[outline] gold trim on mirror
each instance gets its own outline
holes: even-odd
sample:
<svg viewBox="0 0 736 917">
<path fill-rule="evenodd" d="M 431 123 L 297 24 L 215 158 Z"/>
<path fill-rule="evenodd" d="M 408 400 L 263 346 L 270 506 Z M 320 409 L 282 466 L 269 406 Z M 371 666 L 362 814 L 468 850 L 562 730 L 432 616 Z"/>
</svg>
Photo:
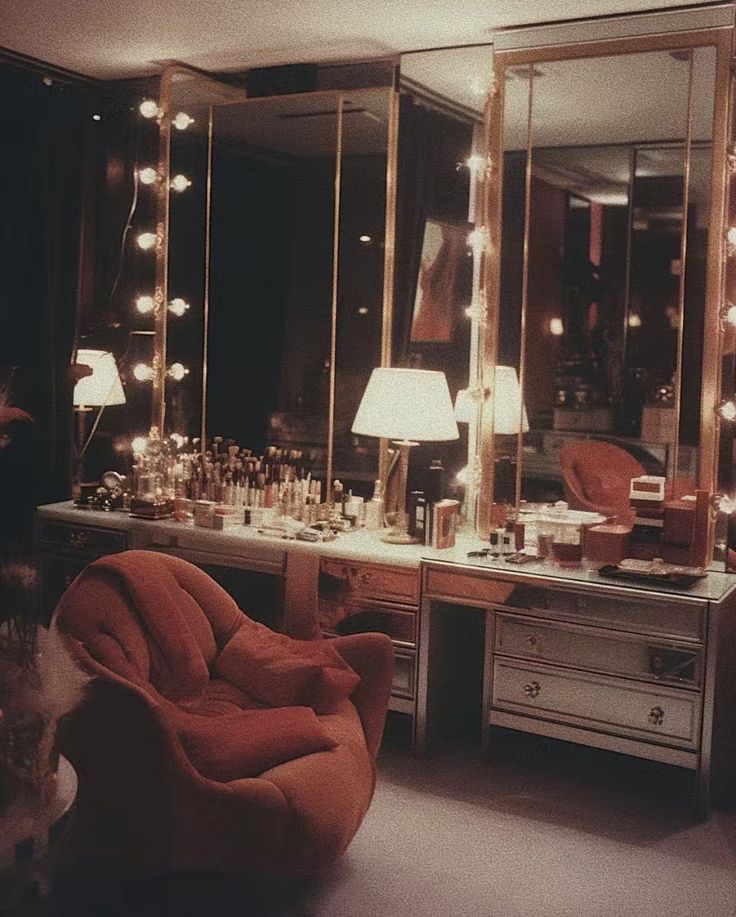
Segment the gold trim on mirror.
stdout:
<svg viewBox="0 0 736 917">
<path fill-rule="evenodd" d="M 494 54 L 494 92 L 489 94 L 486 107 L 486 133 L 490 161 L 495 173 L 484 189 L 485 213 L 491 244 L 487 257 L 486 290 L 489 318 L 485 337 L 483 376 L 485 386 L 492 388 L 498 349 L 498 326 L 501 291 L 502 195 L 504 176 L 504 121 L 508 70 L 529 67 L 529 86 L 525 182 L 524 251 L 520 377 L 524 385 L 526 355 L 524 351 L 525 304 L 528 288 L 528 252 L 531 156 L 531 92 L 536 64 L 661 51 L 687 51 L 689 59 L 688 93 L 683 186 L 683 217 L 680 258 L 687 254 L 686 213 L 690 194 L 694 58 L 697 48 L 712 48 L 715 52 L 715 77 L 711 147 L 711 174 L 704 293 L 702 379 L 700 400 L 698 484 L 701 489 L 714 490 L 716 479 L 717 426 L 714 408 L 720 396 L 721 378 L 722 335 L 718 333 L 722 304 L 723 242 L 726 184 L 726 147 L 728 116 L 729 68 L 733 34 L 732 28 L 718 28 L 585 41 L 576 44 L 496 50 Z M 482 537 L 488 534 L 493 501 L 494 441 L 492 405 L 485 404 L 482 413 L 482 472 L 477 531 Z M 680 456 L 680 430 L 679 413 L 682 405 L 680 385 L 683 369 L 683 318 L 686 301 L 685 279 L 681 274 L 677 302 L 678 317 L 676 386 L 677 390 L 675 441 L 672 445 L 669 472 L 677 476 Z M 517 443 L 516 502 L 520 501 L 524 454 L 521 435 Z"/>
</svg>

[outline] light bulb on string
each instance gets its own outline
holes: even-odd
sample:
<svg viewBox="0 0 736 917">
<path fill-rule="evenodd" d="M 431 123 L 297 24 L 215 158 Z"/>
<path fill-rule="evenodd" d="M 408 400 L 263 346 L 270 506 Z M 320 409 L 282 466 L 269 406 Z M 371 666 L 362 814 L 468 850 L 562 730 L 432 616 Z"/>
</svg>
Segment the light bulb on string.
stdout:
<svg viewBox="0 0 736 917">
<path fill-rule="evenodd" d="M 147 451 L 148 441 L 147 437 L 141 436 L 136 436 L 131 442 L 131 447 L 132 451 L 136 454 L 143 454 Z"/>
<path fill-rule="evenodd" d="M 157 102 L 151 99 L 146 99 L 139 105 L 139 111 L 142 116 L 147 119 L 153 119 L 162 117 L 163 113 Z"/>
<path fill-rule="evenodd" d="M 172 120 L 172 125 L 179 130 L 185 130 L 196 120 L 184 112 L 178 112 Z"/>
<path fill-rule="evenodd" d="M 479 154 L 471 154 L 465 162 L 466 167 L 467 167 L 473 176 L 481 176 L 487 165 L 487 158 Z"/>
<path fill-rule="evenodd" d="M 189 369 L 185 367 L 181 363 L 177 362 L 170 366 L 168 372 L 169 377 L 178 382 L 183 380 L 185 376 L 189 373 Z"/>
<path fill-rule="evenodd" d="M 137 171 L 138 178 L 141 183 L 145 185 L 153 185 L 159 180 L 160 176 L 156 169 L 152 167 L 146 167 Z"/>
<path fill-rule="evenodd" d="M 715 412 L 723 419 L 729 422 L 736 420 L 736 402 L 733 400 L 725 400 L 718 405 Z"/>
<path fill-rule="evenodd" d="M 486 248 L 488 241 L 488 234 L 485 227 L 477 227 L 469 233 L 467 241 L 474 254 L 477 255 L 483 252 Z"/>
<path fill-rule="evenodd" d="M 181 434 L 177 433 L 171 433 L 169 439 L 173 442 L 177 449 L 181 449 L 185 445 L 187 441 L 187 437 Z"/>
<path fill-rule="evenodd" d="M 171 300 L 168 305 L 169 310 L 174 316 L 180 317 L 184 315 L 186 311 L 190 308 L 190 304 L 180 297 L 178 297 Z"/>
<path fill-rule="evenodd" d="M 154 373 L 153 367 L 144 363 L 138 363 L 133 369 L 133 374 L 137 381 L 144 382 L 150 381 L 153 379 Z"/>
<path fill-rule="evenodd" d="M 193 184 L 184 174 L 177 174 L 170 180 L 170 188 L 176 192 L 180 193 L 188 189 Z"/>
<path fill-rule="evenodd" d="M 142 314 L 147 314 L 152 312 L 155 308 L 155 300 L 153 296 L 147 294 L 136 297 L 135 306 L 138 312 Z"/>
<path fill-rule="evenodd" d="M 139 248 L 144 251 L 148 251 L 155 248 L 159 244 L 160 238 L 155 232 L 146 231 L 139 234 L 136 238 L 136 242 Z"/>
<path fill-rule="evenodd" d="M 736 327 L 736 305 L 729 303 L 727 303 L 721 313 L 721 320 L 723 324 L 727 324 Z"/>
<path fill-rule="evenodd" d="M 736 253 L 736 227 L 730 227 L 725 234 L 725 248 L 727 257 L 730 257 Z"/>
<path fill-rule="evenodd" d="M 727 162 L 729 171 L 732 175 L 736 173 L 736 144 L 733 144 L 728 147 L 727 152 Z"/>
</svg>

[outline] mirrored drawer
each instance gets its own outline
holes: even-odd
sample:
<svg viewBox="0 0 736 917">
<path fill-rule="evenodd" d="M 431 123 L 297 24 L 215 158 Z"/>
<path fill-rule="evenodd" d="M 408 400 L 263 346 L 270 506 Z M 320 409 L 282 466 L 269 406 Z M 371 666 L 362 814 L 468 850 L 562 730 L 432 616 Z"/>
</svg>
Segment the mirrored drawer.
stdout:
<svg viewBox="0 0 736 917">
<path fill-rule="evenodd" d="M 120 531 L 41 520 L 38 527 L 38 539 L 46 545 L 66 551 L 93 556 L 99 556 L 122 551 L 126 549 L 126 534 Z"/>
<path fill-rule="evenodd" d="M 328 598 L 333 598 L 350 593 L 368 598 L 385 599 L 417 605 L 419 600 L 419 572 L 413 568 L 392 567 L 373 564 L 353 563 L 331 558 L 322 558 L 320 562 L 320 594 Z"/>
<path fill-rule="evenodd" d="M 680 747 L 695 748 L 698 744 L 701 696 L 696 693 L 662 687 L 651 688 L 632 682 L 541 666 L 519 666 L 500 660 L 495 660 L 492 704 L 495 708 L 555 721 Z"/>
<path fill-rule="evenodd" d="M 328 633 L 340 635 L 367 632 L 378 632 L 386 634 L 395 642 L 413 648 L 416 644 L 416 628 L 417 616 L 415 612 L 381 603 L 373 603 L 367 600 L 353 600 L 342 602 L 332 602 L 320 599 L 318 611 L 320 629 Z"/>
<path fill-rule="evenodd" d="M 416 656 L 414 653 L 397 650 L 395 653 L 394 675 L 392 685 L 392 694 L 403 697 L 413 699 L 416 691 Z"/>
<path fill-rule="evenodd" d="M 584 627 L 553 625 L 542 620 L 498 614 L 496 618 L 495 649 L 497 653 L 525 659 L 538 660 L 583 668 L 600 673 L 618 674 L 694 687 L 702 685 L 702 647 L 666 645 L 648 638 Z"/>
<path fill-rule="evenodd" d="M 617 629 L 702 641 L 705 633 L 706 603 L 686 600 L 674 595 L 665 599 L 659 596 L 643 594 L 637 595 L 615 596 L 598 592 L 582 592 L 522 586 L 516 586 L 504 604 L 509 607 L 529 610 L 540 616 L 547 616 Z"/>
</svg>

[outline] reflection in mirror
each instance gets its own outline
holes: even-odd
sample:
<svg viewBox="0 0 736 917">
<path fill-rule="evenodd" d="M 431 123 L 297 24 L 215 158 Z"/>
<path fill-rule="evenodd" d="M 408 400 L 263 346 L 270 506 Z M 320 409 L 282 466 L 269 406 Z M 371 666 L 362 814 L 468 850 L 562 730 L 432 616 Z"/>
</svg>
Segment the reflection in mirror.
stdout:
<svg viewBox="0 0 736 917">
<path fill-rule="evenodd" d="M 397 188 L 397 234 L 392 357 L 392 365 L 439 370 L 446 374 L 453 402 L 460 398 L 456 411 L 461 437 L 456 442 L 420 445 L 411 459 L 409 490 L 432 490 L 430 463 L 438 459 L 445 469 L 446 495 L 464 499 L 467 521 L 474 524 L 479 470 L 478 417 L 481 394 L 479 353 L 483 343 L 484 308 L 481 301 L 480 270 L 484 237 L 476 229 L 485 164 L 483 114 L 492 71 L 489 45 L 420 52 L 402 55 Z"/>
<path fill-rule="evenodd" d="M 560 451 L 567 443 L 603 438 L 633 456 L 645 472 L 679 478 L 675 489 L 692 491 L 699 472 L 701 376 L 700 370 L 709 244 L 711 165 L 715 70 L 715 48 L 678 49 L 673 38 L 673 49 L 597 57 L 517 62 L 499 69 L 504 92 L 502 238 L 498 311 L 498 362 L 518 368 L 530 429 L 510 451 L 517 487 L 499 496 L 505 501 L 571 498 L 560 468 Z"/>
<path fill-rule="evenodd" d="M 373 437 L 355 437 L 350 430 L 373 368 L 382 365 L 383 300 L 384 296 L 384 261 L 386 248 L 387 184 L 389 133 L 392 115 L 392 94 L 385 90 L 365 89 L 352 91 L 344 98 L 341 140 L 339 217 L 339 259 L 337 267 L 334 398 L 334 424 L 331 438 L 334 445 L 333 476 L 350 483 L 355 495 L 370 498 L 378 471 L 378 441 Z"/>
<path fill-rule="evenodd" d="M 327 447 L 331 307 L 333 272 L 334 199 L 340 98 L 333 92 L 298 96 L 262 98 L 216 107 L 213 114 L 210 319 L 208 339 L 207 434 L 228 437 L 260 455 L 269 440 L 283 446 L 303 449 L 310 464 L 324 463 Z"/>
<path fill-rule="evenodd" d="M 371 370 L 382 362 L 387 167 L 392 92 L 384 88 L 257 98 L 213 108 L 209 325 L 206 400 L 206 434 L 224 436 L 260 454 L 268 444 L 300 453 L 299 465 L 320 479 L 339 479 L 357 495 L 369 497 L 378 471 L 378 448 L 350 436 L 350 427 Z"/>
</svg>

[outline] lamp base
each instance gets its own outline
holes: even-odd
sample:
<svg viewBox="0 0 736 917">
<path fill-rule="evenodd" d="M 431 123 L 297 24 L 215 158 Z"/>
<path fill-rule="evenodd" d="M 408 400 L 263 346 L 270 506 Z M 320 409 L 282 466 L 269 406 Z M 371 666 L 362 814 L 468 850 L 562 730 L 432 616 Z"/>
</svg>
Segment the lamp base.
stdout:
<svg viewBox="0 0 736 917">
<path fill-rule="evenodd" d="M 408 531 L 394 528 L 388 530 L 381 535 L 381 541 L 393 544 L 416 544 L 420 543 L 420 539 L 409 534 Z"/>
</svg>

